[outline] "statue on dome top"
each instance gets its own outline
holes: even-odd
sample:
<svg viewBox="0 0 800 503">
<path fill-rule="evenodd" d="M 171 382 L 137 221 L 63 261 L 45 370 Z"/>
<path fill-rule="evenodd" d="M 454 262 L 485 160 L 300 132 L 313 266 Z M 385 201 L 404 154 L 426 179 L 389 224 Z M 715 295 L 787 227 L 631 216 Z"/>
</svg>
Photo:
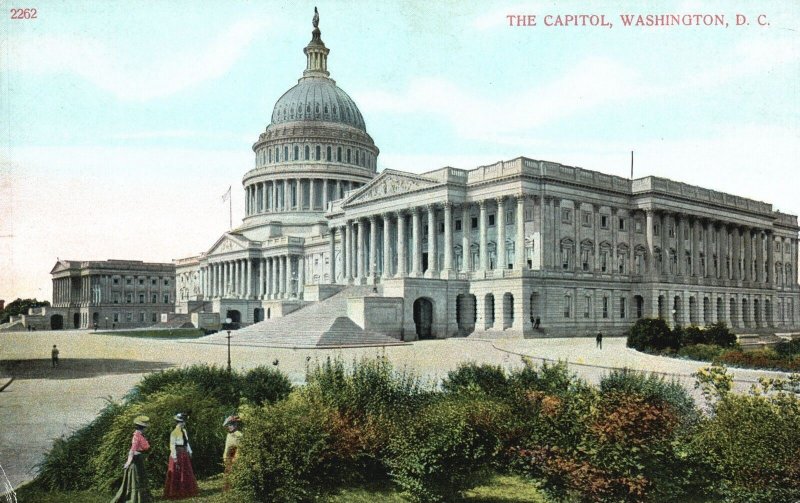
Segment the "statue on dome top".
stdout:
<svg viewBox="0 0 800 503">
<path fill-rule="evenodd" d="M 318 28 L 319 22 L 319 16 L 318 11 L 316 6 L 315 5 L 314 12 L 315 12 L 314 16 L 312 20 L 312 24 L 314 28 Z"/>
</svg>

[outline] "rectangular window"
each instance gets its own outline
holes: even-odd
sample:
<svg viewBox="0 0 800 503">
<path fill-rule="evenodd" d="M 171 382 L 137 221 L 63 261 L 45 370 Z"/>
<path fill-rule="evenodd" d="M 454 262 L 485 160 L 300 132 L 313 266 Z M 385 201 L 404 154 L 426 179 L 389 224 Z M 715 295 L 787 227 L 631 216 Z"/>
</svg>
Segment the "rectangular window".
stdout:
<svg viewBox="0 0 800 503">
<path fill-rule="evenodd" d="M 471 229 L 477 229 L 478 227 L 478 218 L 476 217 L 472 217 L 471 220 Z"/>
<path fill-rule="evenodd" d="M 588 318 L 590 317 L 591 309 L 591 297 L 586 295 L 585 300 L 584 318 Z"/>
<path fill-rule="evenodd" d="M 126 315 L 126 321 L 128 322 L 132 322 L 133 318 L 133 313 L 131 312 L 127 312 Z"/>
<path fill-rule="evenodd" d="M 145 322 L 145 318 L 146 314 L 145 312 L 140 312 L 139 320 L 141 323 Z"/>
<path fill-rule="evenodd" d="M 152 303 L 157 303 L 157 294 L 153 294 L 152 297 Z"/>
<path fill-rule="evenodd" d="M 164 279 L 164 285 L 167 286 L 169 285 L 169 279 Z"/>
<path fill-rule="evenodd" d="M 462 222 L 460 219 L 456 219 L 455 222 L 455 231 L 461 231 L 462 229 Z"/>
<path fill-rule="evenodd" d="M 139 278 L 139 285 L 144 285 L 144 278 Z"/>
<path fill-rule="evenodd" d="M 675 236 L 675 228 L 674 224 L 670 224 L 668 228 L 668 237 L 670 238 L 674 238 Z"/>
<path fill-rule="evenodd" d="M 618 230 L 623 231 L 625 230 L 625 219 L 626 218 L 620 217 L 618 221 Z"/>
<path fill-rule="evenodd" d="M 566 318 L 570 318 L 571 314 L 571 297 L 567 295 L 567 296 L 564 297 L 564 317 Z"/>
<path fill-rule="evenodd" d="M 119 278 L 115 278 L 117 277 L 113 278 L 113 284 L 119 284 Z"/>
<path fill-rule="evenodd" d="M 514 222 L 514 212 L 511 210 L 507 211 L 506 212 L 506 224 L 509 225 L 513 224 Z"/>
<path fill-rule="evenodd" d="M 118 323 L 120 319 L 119 314 L 120 313 L 113 313 L 113 322 Z"/>
<path fill-rule="evenodd" d="M 165 294 L 164 297 L 164 303 L 167 304 L 169 303 L 169 298 L 170 300 L 169 294 Z"/>
<path fill-rule="evenodd" d="M 639 219 L 635 219 L 634 224 L 634 228 L 636 233 L 643 233 L 643 222 Z"/>
<path fill-rule="evenodd" d="M 495 216 L 494 214 L 490 214 L 489 216 L 488 214 L 488 224 L 490 227 L 495 225 Z"/>
<path fill-rule="evenodd" d="M 689 228 L 686 226 L 684 226 L 683 230 L 684 230 L 683 234 L 683 238 L 684 240 L 688 240 L 689 238 Z"/>
<path fill-rule="evenodd" d="M 609 316 L 609 297 L 605 296 L 604 296 L 602 300 L 602 317 L 606 320 Z"/>
<path fill-rule="evenodd" d="M 127 295 L 126 293 L 126 303 L 132 303 L 132 294 L 128 293 Z"/>
<path fill-rule="evenodd" d="M 442 234 L 443 234 L 445 229 L 444 228 L 444 222 L 441 222 L 439 225 L 439 233 Z"/>
<path fill-rule="evenodd" d="M 608 268 L 608 251 L 604 250 L 602 251 L 601 252 L 601 271 L 603 272 L 607 272 Z"/>
<path fill-rule="evenodd" d="M 132 283 L 132 278 L 126 278 L 126 283 L 127 285 L 131 285 Z"/>
<path fill-rule="evenodd" d="M 608 216 L 606 215 L 601 215 L 600 218 L 600 225 L 602 229 L 608 229 Z"/>
<path fill-rule="evenodd" d="M 145 295 L 143 294 L 139 294 L 139 303 L 142 304 L 145 302 Z"/>
<path fill-rule="evenodd" d="M 572 215 L 571 210 L 567 208 L 563 208 L 561 211 L 561 216 L 563 224 L 564 223 L 571 223 L 572 219 Z"/>
<path fill-rule="evenodd" d="M 113 298 L 113 302 L 114 304 L 118 304 L 120 300 L 120 297 L 118 293 L 115 293 Z"/>
<path fill-rule="evenodd" d="M 151 315 L 151 321 L 154 323 L 158 321 L 157 318 L 157 313 L 153 312 Z"/>
<path fill-rule="evenodd" d="M 627 299 L 623 297 L 621 298 L 620 299 L 620 318 L 622 319 L 626 318 L 626 303 Z"/>
<path fill-rule="evenodd" d="M 533 211 L 530 209 L 525 209 L 524 211 L 524 215 L 525 221 L 532 221 L 533 217 Z"/>
<path fill-rule="evenodd" d="M 656 237 L 660 236 L 660 225 L 657 223 L 655 223 L 653 227 L 653 233 Z"/>
<path fill-rule="evenodd" d="M 587 211 L 583 211 L 581 214 L 582 224 L 584 226 L 591 226 L 591 213 Z"/>
<path fill-rule="evenodd" d="M 157 286 L 157 281 L 156 279 L 152 279 L 151 281 L 151 285 L 155 286 L 156 284 Z"/>
<path fill-rule="evenodd" d="M 590 250 L 586 249 L 582 249 L 581 252 L 582 271 L 589 271 Z"/>
</svg>

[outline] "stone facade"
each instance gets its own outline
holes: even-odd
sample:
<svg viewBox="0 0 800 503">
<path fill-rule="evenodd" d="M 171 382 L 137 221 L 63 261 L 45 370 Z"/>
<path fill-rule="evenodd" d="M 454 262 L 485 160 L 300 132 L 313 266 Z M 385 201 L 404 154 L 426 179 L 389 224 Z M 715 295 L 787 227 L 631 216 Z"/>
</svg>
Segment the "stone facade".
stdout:
<svg viewBox="0 0 800 503">
<path fill-rule="evenodd" d="M 657 177 L 630 180 L 584 169 L 522 157 L 466 171 L 448 167 L 421 174 L 389 170 L 376 174 L 378 152 L 354 103 L 327 75 L 327 50 L 316 27 L 305 50 L 308 61 L 304 77 L 275 104 L 271 123 L 253 146 L 257 166 L 245 174 L 246 214 L 241 226 L 222 236 L 206 253 L 176 262 L 180 312 L 207 309 L 247 325 L 297 310 L 308 302 L 321 300 L 322 285 L 377 285 L 383 299 L 354 299 L 343 316 L 408 340 L 420 337 L 447 337 L 482 332 L 519 336 L 580 335 L 597 332 L 620 333 L 638 318 L 660 316 L 673 325 L 702 325 L 724 320 L 737 331 L 783 331 L 800 326 L 800 289 L 797 283 L 798 217 L 774 211 L 769 204 Z M 306 299 L 308 285 L 316 285 Z"/>
<path fill-rule="evenodd" d="M 53 298 L 51 307 L 38 308 L 29 314 L 26 324 L 38 329 L 89 328 L 97 327 L 101 329 L 142 327 L 156 324 L 175 310 L 175 265 L 170 263 L 148 263 L 132 260 L 82 261 L 59 260 L 51 271 L 53 286 Z"/>
</svg>

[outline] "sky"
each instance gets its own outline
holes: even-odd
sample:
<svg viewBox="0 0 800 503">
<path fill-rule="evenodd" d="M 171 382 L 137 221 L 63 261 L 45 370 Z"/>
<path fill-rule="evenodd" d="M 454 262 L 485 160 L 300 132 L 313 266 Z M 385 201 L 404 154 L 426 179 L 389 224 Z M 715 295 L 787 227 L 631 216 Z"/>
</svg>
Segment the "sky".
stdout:
<svg viewBox="0 0 800 503">
<path fill-rule="evenodd" d="M 448 166 L 468 169 L 520 156 L 557 162 L 626 177 L 630 176 L 630 151 L 634 151 L 634 178 L 655 175 L 767 202 L 779 211 L 800 214 L 798 162 L 800 151 L 800 4 L 792 0 L 761 3 L 726 1 L 626 2 L 496 2 L 414 1 L 399 2 L 141 1 L 27 1 L 37 10 L 35 19 L 9 19 L 17 3 L 0 2 L 0 167 L 0 299 L 28 298 L 51 299 L 50 271 L 58 258 L 76 260 L 133 259 L 164 262 L 205 252 L 228 228 L 229 208 L 221 197 L 231 185 L 234 225 L 244 216 L 242 177 L 254 164 L 253 144 L 268 125 L 274 103 L 302 75 L 314 6 L 319 7 L 322 37 L 330 51 L 328 66 L 332 77 L 357 103 L 380 153 L 377 168 L 422 172 Z M 722 15 L 727 26 L 623 26 L 620 15 Z M 604 15 L 609 26 L 547 26 L 568 15 Z M 535 26 L 511 26 L 507 16 L 536 16 Z M 737 27 L 737 13 L 748 20 Z"/>
</svg>

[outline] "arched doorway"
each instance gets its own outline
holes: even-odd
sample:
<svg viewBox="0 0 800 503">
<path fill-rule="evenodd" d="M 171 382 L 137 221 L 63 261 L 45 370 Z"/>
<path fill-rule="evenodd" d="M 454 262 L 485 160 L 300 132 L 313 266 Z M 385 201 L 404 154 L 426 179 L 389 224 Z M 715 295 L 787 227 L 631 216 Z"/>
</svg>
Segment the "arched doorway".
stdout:
<svg viewBox="0 0 800 503">
<path fill-rule="evenodd" d="M 717 300 L 716 305 L 717 303 L 716 311 L 717 315 L 716 318 L 718 322 L 720 322 L 724 321 L 724 312 L 723 314 L 724 307 L 724 302 L 722 298 L 718 296 Z"/>
<path fill-rule="evenodd" d="M 484 329 L 492 328 L 494 324 L 495 317 L 494 306 L 494 295 L 490 293 L 485 295 L 484 302 Z"/>
<path fill-rule="evenodd" d="M 744 327 L 749 327 L 751 322 L 748 301 L 746 298 L 743 298 L 741 302 L 741 310 L 742 322 Z"/>
<path fill-rule="evenodd" d="M 738 315 L 737 317 L 737 304 L 735 299 L 731 298 L 729 302 L 729 314 L 731 326 L 740 326 Z"/>
<path fill-rule="evenodd" d="M 690 325 L 697 326 L 699 318 L 698 315 L 698 310 L 699 308 L 697 299 L 694 295 L 689 298 L 689 307 Z"/>
<path fill-rule="evenodd" d="M 80 328 L 80 317 L 81 319 L 80 313 L 74 313 L 73 318 L 73 328 L 78 329 L 76 328 Z"/>
<path fill-rule="evenodd" d="M 64 322 L 63 315 L 56 314 L 51 316 L 50 321 L 50 326 L 51 330 L 59 330 L 63 329 Z"/>
<path fill-rule="evenodd" d="M 456 299 L 456 311 L 457 327 L 459 335 L 464 336 L 474 331 L 476 319 L 476 297 L 471 294 L 459 294 Z"/>
<path fill-rule="evenodd" d="M 99 326 L 99 321 L 100 319 L 99 314 L 98 312 L 94 312 L 92 316 L 92 323 L 95 327 Z"/>
<path fill-rule="evenodd" d="M 703 322 L 705 326 L 711 325 L 711 300 L 707 297 L 703 297 Z"/>
<path fill-rule="evenodd" d="M 530 320 L 532 325 L 537 329 L 539 328 L 539 324 L 535 323 L 537 319 L 541 320 L 539 316 L 539 294 L 534 292 L 530 297 Z"/>
<path fill-rule="evenodd" d="M 413 317 L 416 329 L 416 333 L 419 339 L 432 338 L 433 308 L 433 304 L 429 299 L 420 297 L 413 303 Z"/>
<path fill-rule="evenodd" d="M 682 304 L 680 296 L 675 296 L 673 300 L 673 307 L 672 311 L 673 319 L 672 317 L 673 326 L 680 326 L 680 320 L 682 316 Z"/>
<path fill-rule="evenodd" d="M 660 295 L 658 297 L 658 318 L 663 319 L 661 320 L 666 319 L 665 310 L 665 306 L 666 302 L 665 297 L 666 296 Z"/>
<path fill-rule="evenodd" d="M 230 318 L 231 322 L 231 323 L 235 323 L 237 324 L 241 322 L 241 313 L 237 310 L 227 310 L 226 314 L 226 318 Z"/>
<path fill-rule="evenodd" d="M 263 321 L 264 317 L 264 310 L 260 308 L 255 308 L 253 314 L 253 322 L 256 323 Z"/>
<path fill-rule="evenodd" d="M 509 328 L 513 326 L 514 314 L 514 299 L 512 294 L 508 292 L 503 294 L 503 329 Z"/>
</svg>

